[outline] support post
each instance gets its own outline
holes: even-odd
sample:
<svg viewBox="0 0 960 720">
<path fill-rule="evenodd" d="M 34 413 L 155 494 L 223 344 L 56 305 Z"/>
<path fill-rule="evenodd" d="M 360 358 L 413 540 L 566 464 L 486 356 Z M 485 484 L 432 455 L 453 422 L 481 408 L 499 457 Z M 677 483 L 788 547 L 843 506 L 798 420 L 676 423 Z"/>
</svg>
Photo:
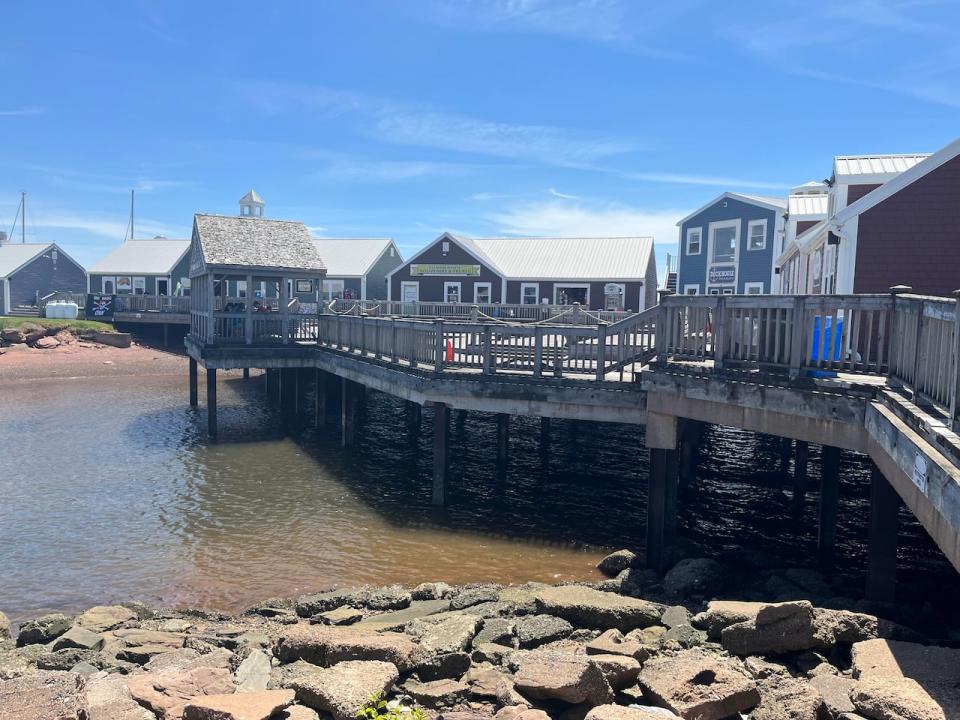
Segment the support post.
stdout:
<svg viewBox="0 0 960 720">
<path fill-rule="evenodd" d="M 345 378 L 341 378 L 341 447 L 348 447 L 354 445 L 355 435 L 355 414 L 354 410 L 355 400 L 355 393 L 352 387 L 352 382 Z"/>
<path fill-rule="evenodd" d="M 540 417 L 540 447 L 541 451 L 545 452 L 549 451 L 550 439 L 551 419 L 548 417 Z"/>
<path fill-rule="evenodd" d="M 665 570 L 669 560 L 669 547 L 674 539 L 676 520 L 677 453 L 676 449 L 649 448 L 649 480 L 647 507 L 646 558 L 647 566 L 659 571 Z"/>
<path fill-rule="evenodd" d="M 422 421 L 422 408 L 418 403 L 411 401 L 408 404 L 408 422 L 411 429 L 419 429 Z"/>
<path fill-rule="evenodd" d="M 208 434 L 211 439 L 216 439 L 217 435 L 217 388 L 216 369 L 208 368 L 207 371 L 206 383 L 208 414 Z"/>
<path fill-rule="evenodd" d="M 326 402 L 327 398 L 326 387 L 326 372 L 317 368 L 315 372 L 315 427 L 319 429 L 325 427 L 326 423 Z"/>
<path fill-rule="evenodd" d="M 192 356 L 189 359 L 189 402 L 190 406 L 196 408 L 198 405 L 198 365 L 196 360 Z"/>
<path fill-rule="evenodd" d="M 245 344 L 251 345 L 253 341 L 253 311 L 252 307 L 253 289 L 253 276 L 249 273 L 246 277 L 245 303 L 244 304 L 245 311 L 244 330 Z"/>
<path fill-rule="evenodd" d="M 696 421 L 688 420 L 683 420 L 679 430 L 680 438 L 678 464 L 678 485 L 682 488 L 687 488 L 694 484 L 696 472 L 696 455 L 700 432 L 700 426 Z"/>
<path fill-rule="evenodd" d="M 287 281 L 287 277 L 282 277 L 280 281 L 280 293 L 281 331 L 282 343 L 286 344 L 290 341 L 289 322 L 289 304 L 290 300 L 288 292 Z"/>
<path fill-rule="evenodd" d="M 868 559 L 866 595 L 869 600 L 885 602 L 895 601 L 898 518 L 900 498 L 894 489 L 876 466 L 873 466 L 871 478 Z"/>
<path fill-rule="evenodd" d="M 840 452 L 839 448 L 831 446 L 823 446 L 822 459 L 818 536 L 818 559 L 821 565 L 827 567 L 831 565 L 833 561 L 836 538 L 836 524 L 839 495 L 839 464 Z"/>
<path fill-rule="evenodd" d="M 505 462 L 508 455 L 509 435 L 510 415 L 505 413 L 497 413 L 497 461 L 501 463 Z"/>
<path fill-rule="evenodd" d="M 432 504 L 439 507 L 446 504 L 446 487 L 448 471 L 449 410 L 449 406 L 440 403 L 434 405 L 433 428 L 433 481 Z"/>
<path fill-rule="evenodd" d="M 795 470 L 793 480 L 793 500 L 795 505 L 802 506 L 804 502 L 807 483 L 809 455 L 809 442 L 797 440 L 795 452 Z"/>
<path fill-rule="evenodd" d="M 244 366 L 243 371 L 243 379 L 247 382 L 250 378 L 250 368 Z"/>
<path fill-rule="evenodd" d="M 163 344 L 165 348 L 169 347 L 169 323 L 163 323 Z"/>
<path fill-rule="evenodd" d="M 793 444 L 792 439 L 785 437 L 781 437 L 779 443 L 779 451 L 780 469 L 781 473 L 786 474 L 789 469 L 790 460 L 793 453 Z"/>
</svg>

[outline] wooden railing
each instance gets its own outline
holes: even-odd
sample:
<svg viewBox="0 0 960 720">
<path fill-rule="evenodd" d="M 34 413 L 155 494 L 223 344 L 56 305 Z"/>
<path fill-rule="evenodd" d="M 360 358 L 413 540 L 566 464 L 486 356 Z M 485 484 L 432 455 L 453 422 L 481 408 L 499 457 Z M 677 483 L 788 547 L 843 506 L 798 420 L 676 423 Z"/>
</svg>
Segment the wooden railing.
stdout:
<svg viewBox="0 0 960 720">
<path fill-rule="evenodd" d="M 115 312 L 151 312 L 169 314 L 188 314 L 190 310 L 190 298 L 186 296 L 173 296 L 139 295 L 129 294 L 131 295 L 116 295 L 115 306 Z"/>
<path fill-rule="evenodd" d="M 569 324 L 589 324 L 599 322 L 616 322 L 635 314 L 628 310 L 589 310 L 576 303 L 572 305 L 477 303 L 448 303 L 336 299 L 322 306 L 327 313 L 388 317 L 392 316 L 452 320 L 466 320 L 495 319 L 510 322 L 551 322 Z"/>
</svg>

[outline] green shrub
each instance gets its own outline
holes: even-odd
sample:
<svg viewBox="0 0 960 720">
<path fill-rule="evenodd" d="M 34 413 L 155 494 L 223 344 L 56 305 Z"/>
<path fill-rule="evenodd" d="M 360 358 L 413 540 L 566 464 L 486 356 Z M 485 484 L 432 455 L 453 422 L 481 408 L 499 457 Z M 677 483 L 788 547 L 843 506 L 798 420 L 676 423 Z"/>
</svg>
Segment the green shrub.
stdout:
<svg viewBox="0 0 960 720">
<path fill-rule="evenodd" d="M 367 702 L 355 716 L 360 720 L 427 720 L 427 715 L 420 708 L 408 708 L 395 703 L 388 703 L 381 692 L 370 696 Z"/>
</svg>

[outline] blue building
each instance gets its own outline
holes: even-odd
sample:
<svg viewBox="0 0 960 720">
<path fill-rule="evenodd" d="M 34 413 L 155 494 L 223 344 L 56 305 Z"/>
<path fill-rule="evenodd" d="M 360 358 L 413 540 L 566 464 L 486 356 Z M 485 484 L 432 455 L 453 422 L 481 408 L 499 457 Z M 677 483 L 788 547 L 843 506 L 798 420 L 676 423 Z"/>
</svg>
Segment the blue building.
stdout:
<svg viewBox="0 0 960 720">
<path fill-rule="evenodd" d="M 770 294 L 774 286 L 774 261 L 782 250 L 784 218 L 787 207 L 787 199 L 727 192 L 719 196 L 678 222 L 680 243 L 677 290 L 681 294 Z"/>
</svg>

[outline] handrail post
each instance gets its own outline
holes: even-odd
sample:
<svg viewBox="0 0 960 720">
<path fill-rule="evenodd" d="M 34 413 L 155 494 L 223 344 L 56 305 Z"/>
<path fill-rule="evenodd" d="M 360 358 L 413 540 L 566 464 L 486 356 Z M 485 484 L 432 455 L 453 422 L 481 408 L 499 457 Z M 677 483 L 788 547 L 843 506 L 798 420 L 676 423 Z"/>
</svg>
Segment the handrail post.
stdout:
<svg viewBox="0 0 960 720">
<path fill-rule="evenodd" d="M 794 300 L 790 354 L 789 359 L 790 365 L 789 376 L 793 379 L 798 378 L 804 363 L 804 343 L 807 330 L 806 325 L 805 296 L 796 296 Z"/>
<path fill-rule="evenodd" d="M 543 345 L 543 328 L 539 325 L 534 328 L 534 338 L 535 342 L 534 351 L 534 360 L 533 375 L 538 378 L 542 377 Z"/>
<path fill-rule="evenodd" d="M 443 333 L 443 322 L 442 318 L 437 318 L 434 323 L 436 337 L 435 356 L 435 372 L 438 373 L 442 372 L 444 363 L 445 347 Z"/>
<path fill-rule="evenodd" d="M 492 329 L 490 325 L 485 325 L 483 333 L 483 374 L 489 375 L 494 373 L 494 367 L 492 355 Z"/>
<path fill-rule="evenodd" d="M 954 309 L 955 315 L 954 336 L 953 351 L 952 355 L 953 361 L 953 383 L 950 408 L 951 427 L 956 432 L 960 418 L 960 289 L 953 292 L 956 301 Z"/>
<path fill-rule="evenodd" d="M 289 297 L 287 289 L 287 279 L 285 276 L 281 278 L 280 296 L 281 322 L 281 339 L 284 344 L 289 343 Z"/>
<path fill-rule="evenodd" d="M 667 360 L 668 336 L 668 309 L 662 304 L 658 304 L 657 309 L 657 314 L 654 320 L 654 347 L 658 363 L 665 364 Z"/>
<path fill-rule="evenodd" d="M 713 339 L 714 369 L 719 370 L 724 368 L 724 356 L 727 332 L 726 304 L 724 296 L 718 294 L 716 309 L 716 321 L 713 330 Z"/>
<path fill-rule="evenodd" d="M 918 404 L 921 382 L 920 374 L 921 362 L 924 354 L 922 351 L 925 301 L 921 299 L 919 305 L 917 312 L 917 318 L 916 337 L 914 347 L 913 369 L 912 378 L 913 402 Z"/>
<path fill-rule="evenodd" d="M 399 362 L 398 344 L 397 341 L 398 337 L 397 324 L 397 317 L 390 317 L 391 329 L 391 360 L 394 364 Z"/>
<path fill-rule="evenodd" d="M 606 335 L 607 323 L 602 321 L 597 324 L 597 356 L 596 381 L 603 382 L 605 375 Z"/>
<path fill-rule="evenodd" d="M 479 306 L 475 304 L 471 306 L 470 317 L 471 322 L 475 323 L 479 322 Z"/>
</svg>

